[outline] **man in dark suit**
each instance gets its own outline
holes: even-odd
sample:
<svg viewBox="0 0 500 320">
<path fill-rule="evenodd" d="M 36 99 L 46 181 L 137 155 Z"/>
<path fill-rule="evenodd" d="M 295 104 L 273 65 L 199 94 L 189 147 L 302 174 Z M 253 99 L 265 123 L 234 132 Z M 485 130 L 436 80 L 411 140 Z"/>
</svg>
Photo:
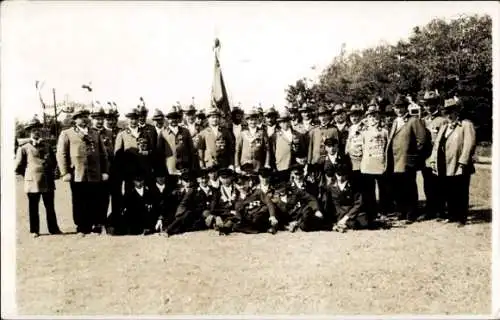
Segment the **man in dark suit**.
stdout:
<svg viewBox="0 0 500 320">
<path fill-rule="evenodd" d="M 58 142 L 56 155 L 60 173 L 63 181 L 70 182 L 72 197 L 72 205 L 74 222 L 77 228 L 77 232 L 83 235 L 87 234 L 91 232 L 94 219 L 96 212 L 99 212 L 99 202 L 91 199 L 99 199 L 99 184 L 108 180 L 108 161 L 104 145 L 99 134 L 88 127 L 89 119 L 88 120 L 89 111 L 82 108 L 74 112 L 73 117 L 75 122 L 74 126 L 61 132 Z"/>
<path fill-rule="evenodd" d="M 392 125 L 386 150 L 387 172 L 391 178 L 395 201 L 400 220 L 405 220 L 410 224 L 417 218 L 418 200 L 418 193 L 416 181 L 416 171 L 420 169 L 423 165 L 425 156 L 423 153 L 426 143 L 427 136 L 425 126 L 422 120 L 415 116 L 409 115 L 408 110 L 409 103 L 402 95 L 396 97 L 394 104 L 394 110 L 396 117 Z"/>
<path fill-rule="evenodd" d="M 235 206 L 237 201 L 240 197 L 240 192 L 233 182 L 235 173 L 230 169 L 222 169 L 219 173 L 219 177 L 221 181 L 220 187 L 216 190 L 216 197 L 215 195 L 216 203 L 214 209 L 211 214 L 213 218 L 206 219 L 207 227 L 212 228 L 212 227 L 221 234 L 227 234 L 231 232 L 235 221 L 236 221 L 236 215 Z"/>
<path fill-rule="evenodd" d="M 156 128 L 152 125 L 146 122 L 147 116 L 149 111 L 144 104 L 142 100 L 142 105 L 138 106 L 138 128 L 140 133 L 147 138 L 149 145 L 148 149 L 156 152 L 157 140 L 158 136 Z"/>
<path fill-rule="evenodd" d="M 133 182 L 134 186 L 125 193 L 124 202 L 124 210 L 123 214 L 124 222 L 124 234 L 135 235 L 141 234 L 145 235 L 152 234 L 155 226 L 156 218 L 154 208 L 154 193 L 145 183 L 145 179 L 144 172 L 138 167 L 135 176 L 134 174 Z"/>
<path fill-rule="evenodd" d="M 48 230 L 52 234 L 60 234 L 61 232 L 58 226 L 54 204 L 55 178 L 54 174 L 57 165 L 55 155 L 52 146 L 41 137 L 40 130 L 43 126 L 36 117 L 25 126 L 25 131 L 30 132 L 30 141 L 18 148 L 16 152 L 16 161 L 15 172 L 24 177 L 24 190 L 27 194 L 28 199 L 30 231 L 31 235 L 35 238 L 39 236 L 39 203 L 41 197 L 44 203 L 46 214 Z"/>
<path fill-rule="evenodd" d="M 284 226 L 284 221 L 280 221 L 273 200 L 274 194 L 274 190 L 270 184 L 271 174 L 271 170 L 267 168 L 262 168 L 259 172 L 259 178 L 260 182 L 255 191 L 244 200 L 238 203 L 235 209 L 238 220 L 236 224 L 234 225 L 233 230 L 237 232 L 248 233 L 254 233 L 267 232 L 275 234 L 279 228 Z"/>
<path fill-rule="evenodd" d="M 192 185 L 184 194 L 177 208 L 174 221 L 167 227 L 167 233 L 169 236 L 182 233 L 202 230 L 207 228 L 206 224 L 209 223 L 205 220 L 211 216 L 216 203 L 216 193 L 214 189 L 208 185 L 208 173 L 204 170 L 199 170 L 197 173 L 197 178 L 198 186 Z"/>
</svg>

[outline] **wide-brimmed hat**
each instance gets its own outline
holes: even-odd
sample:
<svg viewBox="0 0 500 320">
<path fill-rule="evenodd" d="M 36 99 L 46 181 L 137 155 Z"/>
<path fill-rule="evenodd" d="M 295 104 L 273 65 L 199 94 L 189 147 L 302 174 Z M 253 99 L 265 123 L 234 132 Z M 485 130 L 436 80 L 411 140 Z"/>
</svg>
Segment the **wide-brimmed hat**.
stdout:
<svg viewBox="0 0 500 320">
<path fill-rule="evenodd" d="M 366 115 L 368 115 L 376 113 L 380 113 L 379 107 L 376 105 L 370 105 L 367 110 L 365 114 Z"/>
<path fill-rule="evenodd" d="M 270 108 L 266 110 L 264 114 L 265 114 L 266 117 L 274 117 L 272 116 L 276 117 L 280 114 L 278 112 L 274 107 L 270 107 Z"/>
<path fill-rule="evenodd" d="M 181 114 L 178 107 L 175 105 L 171 105 L 173 106 L 168 107 L 167 111 L 166 109 L 165 117 L 168 118 L 177 118 L 181 117 Z"/>
<path fill-rule="evenodd" d="M 75 109 L 73 113 L 72 118 L 72 119 L 76 119 L 80 117 L 88 117 L 90 113 L 90 111 L 85 107 L 81 106 L 76 108 Z"/>
<path fill-rule="evenodd" d="M 190 170 L 181 170 L 179 178 L 180 178 L 180 180 L 188 182 L 193 182 L 195 181 L 197 176 L 197 172 Z"/>
<path fill-rule="evenodd" d="M 460 109 L 461 106 L 458 99 L 454 98 L 450 98 L 452 99 L 446 99 L 444 102 L 444 111 L 455 110 Z"/>
<path fill-rule="evenodd" d="M 92 111 L 90 114 L 90 115 L 92 118 L 105 117 L 106 115 L 106 113 L 103 107 L 101 106 L 96 106 Z"/>
<path fill-rule="evenodd" d="M 258 170 L 258 175 L 264 178 L 270 178 L 272 174 L 272 170 L 269 168 L 263 167 Z"/>
<path fill-rule="evenodd" d="M 235 173 L 234 172 L 234 171 L 228 168 L 224 168 L 218 171 L 218 176 L 222 178 L 233 178 Z"/>
<path fill-rule="evenodd" d="M 351 114 L 362 114 L 364 111 L 364 109 L 362 105 L 358 104 L 353 104 L 350 109 L 349 112 Z"/>
<path fill-rule="evenodd" d="M 141 96 L 139 105 L 137 106 L 138 110 L 139 116 L 147 116 L 147 115 L 149 111 L 146 107 L 144 101 Z"/>
<path fill-rule="evenodd" d="M 436 91 L 432 91 L 426 90 L 422 99 L 421 98 L 421 102 L 428 102 L 426 103 L 432 102 L 436 102 L 438 101 L 440 97 L 438 92 L 435 90 Z"/>
<path fill-rule="evenodd" d="M 249 162 L 242 165 L 241 165 L 240 169 L 243 174 L 250 175 L 254 173 L 255 169 L 254 165 L 251 163 Z"/>
<path fill-rule="evenodd" d="M 244 112 L 240 107 L 234 106 L 236 107 L 233 107 L 231 111 L 232 115 L 239 114 L 244 114 Z"/>
<path fill-rule="evenodd" d="M 106 109 L 105 110 L 105 117 L 108 118 L 117 118 L 119 117 L 119 113 L 116 107 L 116 104 L 109 102 L 108 103 L 109 107 Z"/>
<path fill-rule="evenodd" d="M 281 109 L 278 115 L 278 121 L 289 121 L 291 119 L 291 115 L 289 111 L 285 109 L 282 110 Z"/>
<path fill-rule="evenodd" d="M 337 139 L 333 138 L 327 138 L 326 140 L 325 138 L 324 145 L 328 147 L 338 145 L 339 141 Z"/>
<path fill-rule="evenodd" d="M 246 116 L 247 119 L 254 118 L 258 118 L 261 114 L 258 108 L 259 107 L 255 107 L 251 108 L 251 109 Z"/>
<path fill-rule="evenodd" d="M 182 107 L 182 112 L 188 114 L 195 114 L 196 112 L 196 107 L 192 104 L 188 105 L 187 107 L 183 108 Z"/>
<path fill-rule="evenodd" d="M 309 104 L 305 103 L 303 103 L 298 109 L 299 112 L 302 113 L 311 112 L 312 110 L 311 106 Z"/>
<path fill-rule="evenodd" d="M 337 115 L 343 113 L 347 112 L 346 111 L 345 107 L 343 105 L 339 104 L 338 104 L 334 106 L 333 111 L 333 115 Z"/>
<path fill-rule="evenodd" d="M 289 172 L 291 173 L 296 172 L 303 173 L 304 171 L 304 166 L 299 164 L 295 164 L 291 166 L 290 165 Z"/>
<path fill-rule="evenodd" d="M 216 116 L 221 116 L 221 113 L 218 108 L 212 107 L 211 107 L 207 110 L 206 115 L 207 117 Z"/>
<path fill-rule="evenodd" d="M 350 166 L 349 166 L 347 162 L 343 161 L 340 161 L 333 166 L 333 170 L 334 170 L 336 174 L 341 175 L 348 175 L 352 171 Z"/>
<path fill-rule="evenodd" d="M 35 117 L 29 121 L 24 127 L 25 130 L 30 130 L 35 128 L 39 128 L 43 127 L 43 125 L 38 118 Z"/>
<path fill-rule="evenodd" d="M 330 115 L 330 110 L 329 110 L 324 106 L 320 106 L 317 111 L 317 115 Z"/>
<path fill-rule="evenodd" d="M 134 108 L 130 108 L 125 114 L 125 117 L 134 119 L 138 118 L 139 114 L 139 110 L 135 107 L 132 107 Z"/>
<path fill-rule="evenodd" d="M 402 95 L 398 94 L 395 99 L 393 103 L 393 106 L 397 108 L 403 108 L 401 107 L 407 108 L 409 105 L 409 103 L 406 97 Z"/>
<path fill-rule="evenodd" d="M 157 109 L 156 108 L 153 112 L 153 114 L 152 119 L 155 120 L 160 120 L 164 119 L 165 116 L 161 110 Z"/>
</svg>

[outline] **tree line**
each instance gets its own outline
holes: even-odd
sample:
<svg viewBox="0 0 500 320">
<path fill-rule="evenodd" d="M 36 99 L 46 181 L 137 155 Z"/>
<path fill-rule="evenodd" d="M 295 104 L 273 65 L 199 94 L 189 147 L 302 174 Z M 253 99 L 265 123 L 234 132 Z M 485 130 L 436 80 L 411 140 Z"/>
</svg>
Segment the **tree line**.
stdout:
<svg viewBox="0 0 500 320">
<path fill-rule="evenodd" d="M 397 94 L 410 95 L 416 101 L 423 96 L 425 90 L 438 90 L 443 98 L 460 97 L 465 113 L 476 124 L 478 141 L 492 141 L 492 19 L 486 15 L 460 16 L 450 21 L 435 19 L 423 27 L 414 27 L 408 39 L 402 40 L 393 45 L 384 43 L 374 47 L 356 51 L 347 54 L 344 48 L 322 72 L 316 84 L 309 87 L 306 79 L 301 79 L 286 89 L 287 101 L 294 106 L 304 102 L 313 101 L 318 104 L 332 104 L 343 103 L 350 105 L 357 103 L 367 105 L 373 98 L 390 103 Z"/>
</svg>

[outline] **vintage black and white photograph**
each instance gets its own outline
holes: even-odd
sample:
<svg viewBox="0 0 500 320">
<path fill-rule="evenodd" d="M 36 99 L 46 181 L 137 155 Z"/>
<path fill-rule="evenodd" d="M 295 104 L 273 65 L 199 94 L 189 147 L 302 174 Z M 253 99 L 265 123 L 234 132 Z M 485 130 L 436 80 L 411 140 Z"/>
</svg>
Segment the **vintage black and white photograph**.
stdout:
<svg viewBox="0 0 500 320">
<path fill-rule="evenodd" d="M 493 72 L 499 8 L 498 2 L 274 2 L 9 1 L 1 3 L 2 225 L 2 300 L 3 319 L 12 316 L 244 316 L 451 315 L 500 315 L 494 296 L 494 244 L 500 228 L 493 216 L 493 92 L 500 92 Z"/>
</svg>

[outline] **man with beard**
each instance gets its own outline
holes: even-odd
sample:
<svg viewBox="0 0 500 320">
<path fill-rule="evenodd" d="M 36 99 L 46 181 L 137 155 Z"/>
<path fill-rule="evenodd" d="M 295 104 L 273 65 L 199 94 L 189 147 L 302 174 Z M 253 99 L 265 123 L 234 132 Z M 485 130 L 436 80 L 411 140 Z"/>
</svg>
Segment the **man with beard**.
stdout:
<svg viewBox="0 0 500 320">
<path fill-rule="evenodd" d="M 191 170 L 194 168 L 195 154 L 196 150 L 190 133 L 188 129 L 179 125 L 182 115 L 176 106 L 171 106 L 169 110 L 166 112 L 167 124 L 166 128 L 160 133 L 158 145 L 158 150 L 160 161 L 166 168 L 169 175 L 178 176 L 182 169 Z"/>
<path fill-rule="evenodd" d="M 232 123 L 233 133 L 235 141 L 237 141 L 239 136 L 244 129 L 247 127 L 243 124 L 243 120 L 244 114 L 243 110 L 238 107 L 234 107 L 231 112 L 232 116 Z"/>
<path fill-rule="evenodd" d="M 421 169 L 424 183 L 424 189 L 426 200 L 425 214 L 421 215 L 417 220 L 422 220 L 436 218 L 442 218 L 444 209 L 444 206 L 442 200 L 438 195 L 438 178 L 433 172 L 430 163 L 430 156 L 426 160 L 425 167 Z M 433 146 L 436 139 L 437 135 L 441 127 L 447 123 L 447 119 L 441 115 L 440 105 L 440 98 L 436 91 L 426 91 L 422 101 L 426 115 L 423 119 L 432 144 Z"/>
<path fill-rule="evenodd" d="M 70 183 L 72 198 L 73 219 L 76 226 L 77 232 L 83 236 L 91 232 L 96 211 L 99 212 L 99 203 L 91 199 L 99 199 L 99 184 L 108 180 L 108 162 L 106 152 L 101 138 L 99 134 L 88 127 L 89 119 L 88 120 L 89 111 L 83 108 L 79 108 L 73 113 L 74 126 L 61 132 L 58 140 L 56 156 L 62 181 Z"/>
<path fill-rule="evenodd" d="M 207 111 L 208 121 L 208 127 L 203 130 L 199 135 L 198 145 L 198 149 L 200 164 L 200 168 L 204 169 L 216 165 L 220 168 L 234 167 L 235 142 L 234 144 L 233 134 L 226 128 L 220 125 L 220 113 L 218 109 L 213 108 Z"/>
<path fill-rule="evenodd" d="M 416 182 L 416 171 L 420 169 L 419 166 L 423 157 L 423 150 L 425 146 L 427 137 L 425 126 L 421 119 L 409 115 L 408 110 L 409 103 L 403 96 L 398 95 L 393 103 L 396 116 L 389 134 L 386 152 L 387 171 L 391 178 L 396 205 L 400 220 L 406 220 L 407 223 L 412 223 L 416 218 L 418 199 L 418 192 Z"/>
<path fill-rule="evenodd" d="M 250 113 L 247 119 L 248 128 L 242 131 L 236 143 L 235 150 L 235 157 L 234 155 L 236 171 L 240 172 L 240 166 L 251 162 L 256 171 L 265 166 L 269 168 L 270 159 L 269 140 L 264 130 L 257 127 L 258 115 L 257 110 L 253 109 Z"/>
</svg>

